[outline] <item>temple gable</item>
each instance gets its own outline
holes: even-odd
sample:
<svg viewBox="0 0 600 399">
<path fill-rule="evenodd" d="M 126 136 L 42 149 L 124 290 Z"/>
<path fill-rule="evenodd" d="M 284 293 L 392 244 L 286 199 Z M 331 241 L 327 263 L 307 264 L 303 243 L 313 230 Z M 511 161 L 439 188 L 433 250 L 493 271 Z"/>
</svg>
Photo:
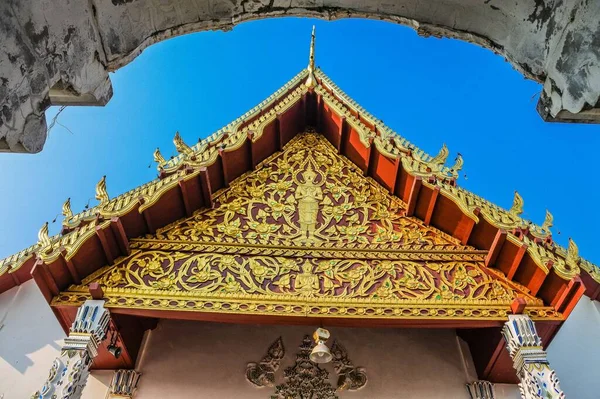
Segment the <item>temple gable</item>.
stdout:
<svg viewBox="0 0 600 399">
<path fill-rule="evenodd" d="M 117 307 L 272 315 L 307 316 L 395 318 L 477 318 L 501 320 L 506 318 L 512 302 L 519 296 L 527 301 L 527 310 L 532 317 L 561 317 L 554 310 L 527 293 L 527 289 L 507 280 L 503 275 L 484 266 L 485 251 L 479 251 L 413 217 L 406 216 L 406 204 L 372 179 L 367 177 L 351 162 L 339 154 L 323 136 L 310 131 L 298 135 L 280 151 L 259 164 L 256 169 L 243 175 L 215 194 L 212 207 L 198 210 L 193 216 L 171 224 L 151 235 L 131 240 L 132 253 L 97 271 L 55 298 L 54 305 L 74 304 L 84 300 L 90 283 L 97 282 L 103 288 L 108 307 Z"/>
</svg>

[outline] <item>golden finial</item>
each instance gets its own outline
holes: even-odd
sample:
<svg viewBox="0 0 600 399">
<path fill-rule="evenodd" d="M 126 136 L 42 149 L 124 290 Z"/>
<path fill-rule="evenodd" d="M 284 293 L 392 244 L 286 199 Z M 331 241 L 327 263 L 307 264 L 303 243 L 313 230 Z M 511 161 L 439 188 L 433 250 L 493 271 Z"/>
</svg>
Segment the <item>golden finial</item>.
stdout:
<svg viewBox="0 0 600 399">
<path fill-rule="evenodd" d="M 570 238 L 569 239 L 569 243 L 566 256 L 566 262 L 571 266 L 576 266 L 579 261 L 579 253 L 578 248 L 574 241 Z"/>
<path fill-rule="evenodd" d="M 464 162 L 461 154 L 459 153 L 458 153 L 456 158 L 455 159 L 455 163 L 451 168 L 454 172 L 458 172 L 462 169 Z"/>
<path fill-rule="evenodd" d="M 178 153 L 183 154 L 187 156 L 192 155 L 193 151 L 183 140 L 180 135 L 179 132 L 176 132 L 173 142 L 175 146 Z"/>
<path fill-rule="evenodd" d="M 166 163 L 166 161 L 162 155 L 158 147 L 157 147 L 153 154 L 154 160 L 154 161 L 158 163 L 158 168 L 161 169 Z"/>
<path fill-rule="evenodd" d="M 109 196 L 107 192 L 106 183 L 106 176 L 103 176 L 96 186 L 96 194 L 95 198 L 100 201 L 100 205 L 104 205 L 109 202 Z"/>
<path fill-rule="evenodd" d="M 442 166 L 446 161 L 449 154 L 449 151 L 445 143 L 444 143 L 438 154 L 433 158 L 431 160 L 429 163 L 432 165 Z"/>
<path fill-rule="evenodd" d="M 49 237 L 48 222 L 45 222 L 45 223 L 39 231 L 38 234 L 38 240 L 42 247 L 42 248 L 46 248 L 50 246 L 51 246 L 51 241 Z"/>
<path fill-rule="evenodd" d="M 550 229 L 553 225 L 553 216 L 547 209 L 544 221 L 541 227 L 544 231 L 549 232 Z"/>
<path fill-rule="evenodd" d="M 311 88 L 315 87 L 317 83 L 314 75 L 315 67 L 315 57 L 314 53 L 315 49 L 315 26 L 313 25 L 312 33 L 311 38 L 311 42 L 309 56 L 309 63 L 307 69 L 309 74 L 307 79 L 304 86 Z"/>
<path fill-rule="evenodd" d="M 70 198 L 68 198 L 64 203 L 62 206 L 62 215 L 67 219 L 71 218 L 73 215 L 71 208 Z"/>
<path fill-rule="evenodd" d="M 518 216 L 522 214 L 523 212 L 524 201 L 517 191 L 515 191 L 514 196 L 512 207 L 510 208 L 509 213 L 514 216 Z"/>
</svg>

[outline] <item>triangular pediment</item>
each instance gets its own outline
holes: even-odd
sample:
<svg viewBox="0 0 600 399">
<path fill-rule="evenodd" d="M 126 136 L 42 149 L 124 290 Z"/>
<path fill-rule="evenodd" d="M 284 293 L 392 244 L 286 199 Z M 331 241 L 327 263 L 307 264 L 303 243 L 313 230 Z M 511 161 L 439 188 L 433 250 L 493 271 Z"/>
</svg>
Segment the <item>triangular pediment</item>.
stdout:
<svg viewBox="0 0 600 399">
<path fill-rule="evenodd" d="M 131 240 L 132 254 L 88 276 L 80 286 L 73 286 L 54 299 L 55 304 L 72 303 L 82 299 L 89 283 L 98 282 L 103 289 L 109 306 L 206 312 L 304 316 L 397 318 L 462 318 L 505 319 L 514 298 L 523 297 L 532 316 L 552 317 L 552 310 L 524 289 L 484 266 L 485 252 L 463 245 L 456 239 L 406 214 L 406 204 L 372 179 L 365 176 L 352 162 L 340 155 L 324 137 L 314 132 L 306 132 L 297 136 L 280 151 L 215 194 L 212 208 L 198 210 L 194 215 L 165 227 L 155 234 Z"/>
<path fill-rule="evenodd" d="M 162 229 L 148 239 L 192 243 L 264 246 L 271 248 L 293 248 L 319 251 L 327 249 L 341 250 L 362 249 L 371 251 L 384 250 L 467 250 L 456 238 L 424 225 L 420 220 L 403 216 L 406 212 L 406 204 L 363 173 L 358 167 L 337 152 L 323 136 L 315 133 L 304 133 L 293 139 L 285 149 L 259 164 L 256 169 L 238 178 L 228 187 L 215 195 L 213 208 L 199 211 L 192 217 Z"/>
</svg>

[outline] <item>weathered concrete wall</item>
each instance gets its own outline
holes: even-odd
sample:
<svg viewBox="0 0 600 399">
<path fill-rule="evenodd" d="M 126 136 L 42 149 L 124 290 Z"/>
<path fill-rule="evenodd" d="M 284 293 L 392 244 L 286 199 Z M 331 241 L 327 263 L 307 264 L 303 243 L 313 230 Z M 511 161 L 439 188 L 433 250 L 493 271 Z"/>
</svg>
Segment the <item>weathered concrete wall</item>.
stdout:
<svg viewBox="0 0 600 399">
<path fill-rule="evenodd" d="M 482 45 L 502 55 L 527 77 L 545 83 L 539 111 L 556 117 L 563 110 L 577 113 L 596 104 L 600 93 L 600 2 L 591 0 L 532 0 L 509 2 L 498 0 L 443 0 L 432 2 L 416 0 L 324 0 L 320 1 L 292 0 L 93 0 L 86 2 L 70 0 L 4 0 L 0 5 L 0 150 L 37 152 L 43 148 L 46 124 L 43 112 L 50 104 L 104 104 L 111 98 L 111 88 L 107 72 L 121 67 L 132 60 L 146 47 L 161 40 L 186 33 L 211 29 L 229 29 L 236 24 L 247 20 L 279 16 L 307 16 L 328 19 L 351 17 L 374 18 L 413 26 L 421 34 L 453 37 Z"/>
<path fill-rule="evenodd" d="M 305 334 L 312 334 L 314 328 L 303 326 L 255 326 L 162 320 L 156 329 L 152 331 L 146 344 L 146 352 L 139 366 L 142 375 L 136 399 L 200 397 L 230 399 L 236 398 L 261 399 L 269 397 L 274 391 L 272 387 L 257 388 L 244 379 L 247 362 L 258 362 L 265 355 L 269 345 L 281 336 L 285 347 L 285 356 L 276 375 L 275 384 L 283 383 L 283 373 L 286 367 L 293 365 L 298 348 Z M 340 399 L 357 399 L 372 398 L 383 399 L 402 398 L 429 399 L 442 398 L 465 399 L 469 397 L 465 387 L 467 379 L 454 330 L 371 329 L 329 328 L 333 338 L 338 339 L 348 352 L 349 358 L 356 366 L 365 367 L 368 378 L 366 386 L 358 391 L 339 393 Z M 517 399 L 515 386 L 500 386 L 499 399 Z M 335 387 L 337 376 L 329 363 L 326 368 L 330 373 L 330 382 Z"/>
<path fill-rule="evenodd" d="M 40 292 L 34 281 L 31 280 L 0 295 L 0 362 L 0 398 L 7 399 L 18 399 L 29 398 L 34 392 L 42 387 L 47 378 L 53 361 L 59 354 L 65 335 L 56 318 Z M 105 397 L 113 373 L 99 371 L 92 373 L 85 390 L 82 399 L 96 399 Z"/>
</svg>

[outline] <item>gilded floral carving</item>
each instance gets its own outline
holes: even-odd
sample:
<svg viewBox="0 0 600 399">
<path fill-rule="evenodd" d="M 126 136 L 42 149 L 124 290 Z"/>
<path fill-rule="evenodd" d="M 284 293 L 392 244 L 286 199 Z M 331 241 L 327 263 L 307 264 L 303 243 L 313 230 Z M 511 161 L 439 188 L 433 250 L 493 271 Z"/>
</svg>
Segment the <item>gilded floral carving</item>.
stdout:
<svg viewBox="0 0 600 399">
<path fill-rule="evenodd" d="M 259 165 L 256 171 L 247 174 L 232 182 L 229 188 L 216 195 L 214 208 L 200 211 L 191 218 L 161 230 L 153 239 L 268 245 L 327 247 L 354 247 L 391 249 L 412 246 L 430 246 L 451 247 L 460 245 L 456 239 L 439 231 L 426 227 L 416 219 L 404 217 L 405 204 L 371 179 L 365 177 L 357 167 L 345 158 L 339 156 L 329 142 L 322 136 L 312 133 L 305 133 L 290 143 L 284 152 L 276 154 Z"/>
<path fill-rule="evenodd" d="M 317 315 L 326 313 L 338 317 L 414 318 L 419 317 L 504 319 L 515 296 L 525 297 L 532 317 L 561 317 L 524 289 L 484 266 L 485 252 L 461 245 L 456 239 L 413 218 L 405 216 L 406 205 L 364 174 L 352 163 L 339 155 L 326 139 L 314 133 L 305 133 L 297 136 L 280 152 L 263 161 L 255 170 L 236 179 L 229 187 L 215 194 L 215 207 L 198 211 L 191 217 L 173 224 L 153 235 L 131 241 L 132 254 L 88 276 L 80 286 L 73 286 L 53 303 L 78 303 L 88 284 L 95 281 L 103 285 L 108 306 L 287 315 Z"/>
<path fill-rule="evenodd" d="M 105 269 L 102 274 L 93 277 L 105 287 L 166 291 L 178 291 L 199 294 L 215 294 L 224 293 L 278 295 L 314 297 L 444 301 L 477 300 L 510 303 L 519 292 L 509 281 L 487 275 L 481 262 L 461 261 L 418 262 L 403 260 L 311 259 L 270 256 L 254 256 L 208 253 L 190 253 L 175 251 L 137 251 L 116 266 Z M 532 304 L 542 304 L 535 298 L 530 296 L 526 299 Z"/>
</svg>

